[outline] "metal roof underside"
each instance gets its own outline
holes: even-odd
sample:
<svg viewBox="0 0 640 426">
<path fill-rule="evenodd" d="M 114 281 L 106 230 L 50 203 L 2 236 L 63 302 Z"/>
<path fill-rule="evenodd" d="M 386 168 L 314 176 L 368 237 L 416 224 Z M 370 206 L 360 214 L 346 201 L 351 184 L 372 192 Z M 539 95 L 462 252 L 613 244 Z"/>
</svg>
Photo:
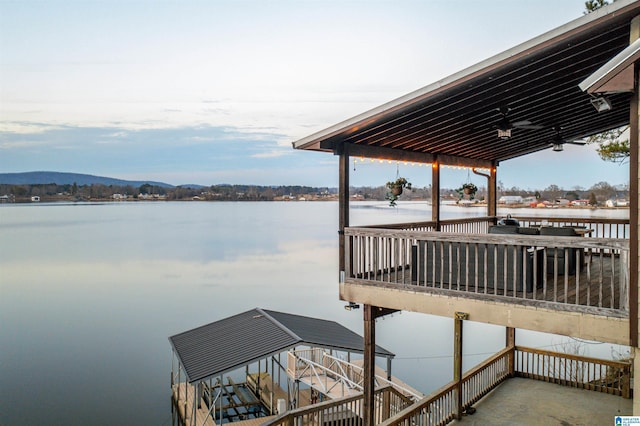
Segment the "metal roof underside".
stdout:
<svg viewBox="0 0 640 426">
<path fill-rule="evenodd" d="M 185 371 L 189 382 L 194 382 L 223 374 L 299 345 L 304 345 L 353 352 L 362 353 L 364 345 L 363 337 L 335 322 L 256 308 L 173 336 L 169 339 L 177 356 Z M 379 346 L 375 346 L 377 356 L 393 357 L 394 354 Z"/>
<path fill-rule="evenodd" d="M 378 157 L 388 154 L 396 159 L 409 156 L 417 162 L 422 156 L 427 163 L 437 154 L 442 163 L 453 162 L 470 165 L 488 165 L 548 148 L 555 133 L 554 127 L 560 126 L 563 139 L 574 140 L 628 124 L 630 93 L 618 93 L 607 95 L 613 106 L 610 111 L 598 113 L 590 103 L 590 97 L 579 88 L 579 84 L 606 63 L 629 46 L 630 20 L 640 14 L 640 1 L 620 0 L 613 3 L 435 83 L 293 143 L 294 148 L 332 152 L 339 152 L 345 144 L 350 144 L 349 152 L 364 156 Z M 498 109 L 503 107 L 509 108 L 508 118 L 510 122 L 528 121 L 543 128 L 536 129 L 513 128 L 511 139 L 502 140 L 497 137 L 497 125 L 502 117 Z"/>
</svg>

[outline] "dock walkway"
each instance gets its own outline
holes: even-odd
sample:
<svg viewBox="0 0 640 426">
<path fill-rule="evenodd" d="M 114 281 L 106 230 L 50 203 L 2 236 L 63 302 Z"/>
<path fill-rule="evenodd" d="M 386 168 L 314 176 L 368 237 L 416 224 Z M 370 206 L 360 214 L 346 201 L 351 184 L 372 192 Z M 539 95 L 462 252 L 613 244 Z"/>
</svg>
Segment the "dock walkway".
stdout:
<svg viewBox="0 0 640 426">
<path fill-rule="evenodd" d="M 216 424 L 210 415 L 208 415 L 208 407 L 203 402 L 200 407 L 196 409 L 195 418 L 193 416 L 194 387 L 183 382 L 172 385 L 174 406 L 178 413 L 179 418 L 183 421 L 186 426 L 193 426 L 197 425 L 202 426 L 215 426 Z"/>
</svg>

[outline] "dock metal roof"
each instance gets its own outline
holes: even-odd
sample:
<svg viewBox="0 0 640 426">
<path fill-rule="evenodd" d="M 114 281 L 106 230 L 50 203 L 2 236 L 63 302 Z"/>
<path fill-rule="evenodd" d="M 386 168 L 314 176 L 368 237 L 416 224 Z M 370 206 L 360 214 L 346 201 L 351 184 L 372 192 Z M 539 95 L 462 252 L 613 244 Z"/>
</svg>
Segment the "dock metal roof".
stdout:
<svg viewBox="0 0 640 426">
<path fill-rule="evenodd" d="M 359 353 L 363 353 L 363 338 L 357 334 L 336 322 L 297 315 L 257 308 L 169 337 L 170 342 L 187 375 L 187 379 L 190 383 L 223 374 L 299 345 L 305 345 Z M 375 346 L 377 356 L 392 357 L 396 355 L 379 346 Z"/>
<path fill-rule="evenodd" d="M 640 14 L 640 0 L 618 0 L 613 3 L 425 87 L 293 143 L 294 148 L 338 153 L 344 144 L 349 144 L 349 155 L 431 162 L 436 154 L 442 163 L 486 167 L 498 162 L 549 148 L 559 126 L 565 140 L 574 140 L 628 124 L 630 115 L 630 93 L 611 93 L 608 98 L 613 107 L 610 111 L 597 113 L 590 102 L 590 95 L 580 89 L 579 84 L 630 45 L 630 20 Z M 497 137 L 497 128 L 502 118 L 500 108 L 508 108 L 509 123 L 530 123 L 523 128 L 514 126 L 511 138 L 504 140 Z"/>
</svg>

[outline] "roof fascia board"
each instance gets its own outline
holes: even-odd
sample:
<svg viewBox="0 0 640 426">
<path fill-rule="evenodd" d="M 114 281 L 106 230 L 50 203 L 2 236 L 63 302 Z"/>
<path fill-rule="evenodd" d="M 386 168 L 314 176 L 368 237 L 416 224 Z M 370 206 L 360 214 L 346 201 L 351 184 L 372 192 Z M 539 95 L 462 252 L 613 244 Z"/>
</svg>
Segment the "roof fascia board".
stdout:
<svg viewBox="0 0 640 426">
<path fill-rule="evenodd" d="M 624 91 L 633 91 L 633 74 L 631 74 L 631 83 L 630 87 L 626 88 L 626 84 L 622 89 L 614 90 L 607 90 L 607 84 L 620 75 L 624 75 L 626 70 L 633 66 L 634 63 L 640 59 L 640 39 L 637 39 L 626 48 L 619 53 L 579 84 L 580 89 L 588 93 L 614 93 Z"/>
<path fill-rule="evenodd" d="M 552 45 L 577 33 L 588 30 L 602 19 L 613 18 L 627 9 L 640 9 L 640 3 L 635 0 L 618 0 L 593 12 L 589 13 L 496 55 L 415 91 L 391 101 L 294 142 L 293 149 L 310 149 L 320 141 L 342 133 L 349 129 L 353 132 L 372 123 L 389 114 L 434 95 L 448 88 L 492 71 L 499 67 L 522 57 L 529 55 Z"/>
</svg>

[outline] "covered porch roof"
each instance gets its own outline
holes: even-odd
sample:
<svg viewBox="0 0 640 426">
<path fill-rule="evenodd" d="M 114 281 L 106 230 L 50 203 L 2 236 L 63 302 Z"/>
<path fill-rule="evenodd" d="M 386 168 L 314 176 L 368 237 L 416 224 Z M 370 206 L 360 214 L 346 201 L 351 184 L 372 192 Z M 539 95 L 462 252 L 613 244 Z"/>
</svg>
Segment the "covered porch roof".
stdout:
<svg viewBox="0 0 640 426">
<path fill-rule="evenodd" d="M 437 159 L 440 163 L 480 167 L 492 167 L 500 162 L 549 148 L 559 129 L 562 139 L 570 141 L 629 124 L 631 92 L 618 92 L 607 95 L 612 107 L 609 111 L 599 112 L 591 105 L 590 96 L 579 87 L 580 83 L 630 45 L 630 20 L 640 14 L 640 2 L 633 0 L 619 0 L 614 3 L 577 19 L 439 81 L 293 143 L 294 148 L 339 153 L 344 144 L 349 144 L 349 155 L 431 163 Z M 500 139 L 496 131 L 505 117 L 501 112 L 507 112 L 506 118 L 513 127 L 510 139 Z"/>
</svg>

